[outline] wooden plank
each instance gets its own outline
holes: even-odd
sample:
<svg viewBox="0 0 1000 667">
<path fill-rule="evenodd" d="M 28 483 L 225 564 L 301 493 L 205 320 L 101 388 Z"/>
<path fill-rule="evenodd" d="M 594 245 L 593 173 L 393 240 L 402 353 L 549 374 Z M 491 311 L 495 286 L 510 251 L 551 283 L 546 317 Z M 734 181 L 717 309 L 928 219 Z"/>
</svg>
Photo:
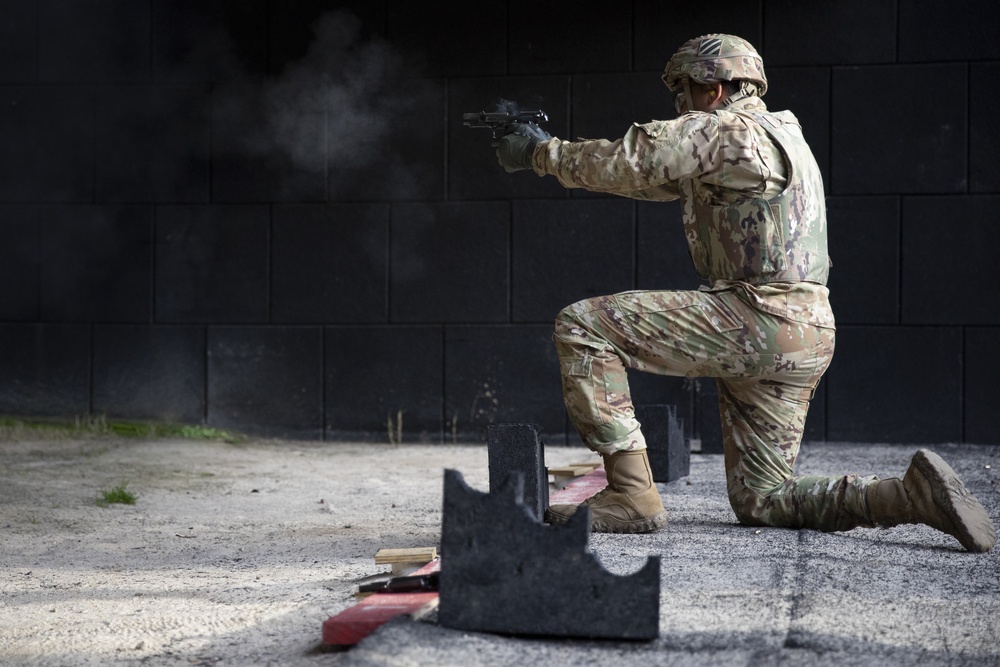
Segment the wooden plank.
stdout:
<svg viewBox="0 0 1000 667">
<path fill-rule="evenodd" d="M 592 469 L 579 466 L 571 466 L 548 468 L 548 474 L 559 477 L 579 477 L 588 473 Z"/>
<path fill-rule="evenodd" d="M 582 462 L 580 463 L 573 463 L 563 466 L 547 468 L 548 473 L 552 475 L 563 475 L 580 476 L 597 468 L 602 466 L 602 462 Z"/>
<path fill-rule="evenodd" d="M 587 462 L 583 463 L 572 463 L 565 466 L 549 468 L 548 473 L 552 478 L 552 483 L 556 490 L 561 490 L 571 483 L 577 478 L 584 476 L 601 466 L 601 462 Z"/>
<path fill-rule="evenodd" d="M 421 547 L 417 548 L 396 548 L 392 549 L 388 548 L 379 549 L 375 556 L 375 564 L 381 564 L 410 563 L 427 563 L 433 560 L 437 557 L 437 551 L 436 547 Z"/>
</svg>

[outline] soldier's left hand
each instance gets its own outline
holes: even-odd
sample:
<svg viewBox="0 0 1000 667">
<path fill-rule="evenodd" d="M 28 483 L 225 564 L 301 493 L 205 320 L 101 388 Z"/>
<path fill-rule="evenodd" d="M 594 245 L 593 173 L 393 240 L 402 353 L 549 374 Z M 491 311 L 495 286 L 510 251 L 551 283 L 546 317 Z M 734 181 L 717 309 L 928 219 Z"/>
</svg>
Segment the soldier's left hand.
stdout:
<svg viewBox="0 0 1000 667">
<path fill-rule="evenodd" d="M 499 164 L 509 173 L 532 168 L 532 157 L 534 150 L 538 143 L 549 140 L 552 136 L 533 123 L 522 123 L 514 126 L 500 141 L 496 153 Z"/>
</svg>

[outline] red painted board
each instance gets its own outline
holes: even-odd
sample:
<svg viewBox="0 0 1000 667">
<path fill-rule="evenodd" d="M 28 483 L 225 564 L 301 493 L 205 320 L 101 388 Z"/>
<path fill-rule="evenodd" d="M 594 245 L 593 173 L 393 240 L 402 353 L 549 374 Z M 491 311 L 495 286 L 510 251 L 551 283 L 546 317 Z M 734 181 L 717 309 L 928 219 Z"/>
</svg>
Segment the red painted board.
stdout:
<svg viewBox="0 0 1000 667">
<path fill-rule="evenodd" d="M 439 596 L 435 590 L 430 592 L 394 593 L 378 593 L 370 595 L 357 604 L 324 621 L 322 628 L 322 644 L 330 646 L 352 646 L 386 622 L 398 616 L 413 613 Z M 414 572 L 413 576 L 433 573 L 440 570 L 440 559 L 436 559 Z"/>
<path fill-rule="evenodd" d="M 575 479 L 562 489 L 550 492 L 549 504 L 578 504 L 606 487 L 607 483 L 604 467 L 600 467 L 585 475 Z"/>
</svg>

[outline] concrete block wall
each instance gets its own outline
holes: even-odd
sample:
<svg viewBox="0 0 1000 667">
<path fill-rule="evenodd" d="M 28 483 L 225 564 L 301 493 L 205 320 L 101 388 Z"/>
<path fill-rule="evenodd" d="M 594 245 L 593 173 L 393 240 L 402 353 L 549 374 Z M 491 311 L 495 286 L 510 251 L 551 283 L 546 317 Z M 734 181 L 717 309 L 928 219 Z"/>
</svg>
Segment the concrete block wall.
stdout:
<svg viewBox="0 0 1000 667">
<path fill-rule="evenodd" d="M 1000 203 L 1000 136 L 991 99 L 1000 82 L 997 12 L 985 0 L 879 0 L 718 2 L 703 6 L 638 0 L 616 4 L 511 0 L 475 6 L 454 2 L 264 0 L 0 0 L 0 414 L 175 420 L 293 438 L 384 439 L 401 418 L 403 441 L 483 440 L 488 423 L 538 422 L 548 445 L 575 441 L 562 407 L 550 322 L 560 307 L 584 297 L 634 288 L 690 288 L 698 285 L 684 245 L 678 208 L 571 191 L 531 174 L 506 175 L 496 164 L 487 135 L 461 127 L 461 114 L 508 100 L 550 113 L 549 130 L 558 136 L 619 137 L 632 122 L 672 115 L 671 100 L 658 77 L 667 58 L 684 40 L 711 31 L 740 33 L 762 51 L 770 81 L 769 107 L 795 110 L 825 174 L 834 265 L 830 286 L 839 326 L 837 356 L 812 405 L 806 438 L 855 441 L 1000 443 L 992 418 L 1000 405 L 992 389 L 1000 331 L 992 224 Z M 676 403 L 689 433 L 717 452 L 720 434 L 712 382 L 636 375 L 632 385 L 637 403 Z"/>
</svg>

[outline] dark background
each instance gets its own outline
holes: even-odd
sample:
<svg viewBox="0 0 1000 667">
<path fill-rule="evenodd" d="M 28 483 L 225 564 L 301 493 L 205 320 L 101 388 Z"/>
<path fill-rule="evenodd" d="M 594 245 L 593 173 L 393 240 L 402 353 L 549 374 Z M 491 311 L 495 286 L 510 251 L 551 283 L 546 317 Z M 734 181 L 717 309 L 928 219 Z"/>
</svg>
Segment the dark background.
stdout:
<svg viewBox="0 0 1000 667">
<path fill-rule="evenodd" d="M 1000 443 L 997 344 L 1000 329 L 997 212 L 1000 207 L 1000 128 L 994 102 L 1000 85 L 1000 33 L 994 1 L 978 0 L 659 2 L 459 2 L 271 0 L 0 0 L 0 414 L 170 420 L 286 437 L 384 440 L 400 420 L 405 441 L 481 439 L 492 421 L 537 422 L 551 445 L 573 441 L 561 401 L 558 367 L 550 339 L 552 318 L 562 306 L 585 297 L 635 288 L 696 287 L 675 204 L 650 204 L 562 189 L 554 179 L 499 170 L 486 132 L 462 128 L 461 112 L 491 109 L 503 99 L 549 112 L 551 133 L 566 137 L 619 137 L 633 122 L 673 116 L 670 97 L 658 76 L 680 43 L 707 32 L 731 32 L 749 39 L 765 57 L 770 109 L 797 113 L 825 175 L 834 266 L 830 285 L 839 327 L 836 357 L 811 408 L 807 438 L 844 441 Z M 632 382 L 636 403 L 674 403 L 707 451 L 720 451 L 713 382 L 642 376 Z"/>
</svg>

